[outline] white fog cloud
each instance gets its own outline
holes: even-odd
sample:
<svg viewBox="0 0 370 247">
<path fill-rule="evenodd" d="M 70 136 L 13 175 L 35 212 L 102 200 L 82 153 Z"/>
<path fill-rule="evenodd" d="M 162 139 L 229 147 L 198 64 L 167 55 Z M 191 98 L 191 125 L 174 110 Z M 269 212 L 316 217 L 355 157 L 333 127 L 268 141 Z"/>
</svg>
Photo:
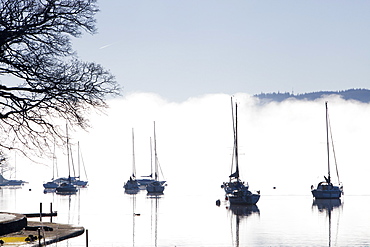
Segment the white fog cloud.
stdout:
<svg viewBox="0 0 370 247">
<path fill-rule="evenodd" d="M 153 136 L 153 121 L 156 121 L 157 149 L 160 163 L 168 184 L 168 189 L 189 192 L 195 189 L 202 189 L 209 192 L 222 194 L 221 183 L 227 180 L 230 170 L 233 141 L 230 96 L 226 94 L 212 94 L 191 98 L 181 103 L 168 102 L 156 94 L 146 93 L 133 93 L 121 99 L 109 100 L 110 107 L 105 115 L 96 115 L 91 118 L 92 128 L 87 132 L 72 133 L 72 142 L 80 141 L 91 187 L 97 187 L 101 184 L 109 182 L 111 186 L 121 187 L 131 174 L 132 154 L 131 128 L 135 130 L 135 151 L 137 176 L 150 174 L 150 143 L 149 138 Z M 326 173 L 325 101 L 328 101 L 329 110 L 339 170 L 346 194 L 368 194 L 366 186 L 367 175 L 370 171 L 369 167 L 370 159 L 368 155 L 370 134 L 370 105 L 352 101 L 346 101 L 336 97 L 329 97 L 313 101 L 288 100 L 280 103 L 274 102 L 262 104 L 255 98 L 247 94 L 240 93 L 233 96 L 239 107 L 239 134 L 240 166 L 242 178 L 249 182 L 251 189 L 260 190 L 262 194 L 276 193 L 285 194 L 310 194 L 310 185 L 321 180 Z M 62 156 L 58 160 L 61 172 L 66 172 L 66 166 Z M 271 190 L 274 185 L 277 189 Z"/>
</svg>

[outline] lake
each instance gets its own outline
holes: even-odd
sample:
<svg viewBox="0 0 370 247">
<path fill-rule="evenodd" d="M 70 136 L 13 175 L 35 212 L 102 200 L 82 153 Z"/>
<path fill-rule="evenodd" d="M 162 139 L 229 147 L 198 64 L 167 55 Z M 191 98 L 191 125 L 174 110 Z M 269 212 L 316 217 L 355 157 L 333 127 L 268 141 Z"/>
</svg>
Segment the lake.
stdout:
<svg viewBox="0 0 370 247">
<path fill-rule="evenodd" d="M 54 210 L 58 210 L 58 216 L 53 218 L 53 222 L 74 224 L 85 227 L 89 233 L 89 246 L 233 246 L 370 246 L 370 235 L 368 231 L 370 227 L 370 196 L 358 196 L 344 195 L 341 200 L 323 201 L 314 201 L 308 190 L 303 195 L 281 195 L 278 189 L 269 191 L 269 195 L 265 195 L 261 191 L 261 198 L 256 206 L 240 207 L 230 207 L 223 197 L 223 190 L 206 191 L 201 188 L 193 191 L 178 190 L 169 184 L 162 196 L 148 196 L 144 190 L 135 195 L 125 194 L 123 187 L 101 188 L 95 184 L 81 190 L 75 195 L 59 195 L 52 193 L 44 193 L 41 184 L 27 184 L 21 189 L 1 189 L 1 211 L 24 213 L 39 212 L 39 202 L 43 202 L 43 212 L 49 212 L 51 202 Z M 78 237 L 58 243 L 51 246 L 86 246 L 86 234 Z M 221 206 L 216 206 L 216 199 L 221 199 Z M 49 217 L 42 220 L 49 221 Z"/>
</svg>

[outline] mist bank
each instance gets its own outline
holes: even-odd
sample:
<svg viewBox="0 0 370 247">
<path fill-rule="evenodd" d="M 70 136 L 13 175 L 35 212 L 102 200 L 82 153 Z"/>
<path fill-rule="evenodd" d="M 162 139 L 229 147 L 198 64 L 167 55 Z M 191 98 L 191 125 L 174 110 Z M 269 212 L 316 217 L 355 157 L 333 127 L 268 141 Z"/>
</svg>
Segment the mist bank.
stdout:
<svg viewBox="0 0 370 247">
<path fill-rule="evenodd" d="M 135 134 L 135 160 L 137 177 L 151 173 L 150 140 L 153 135 L 153 122 L 156 121 L 157 148 L 158 156 L 163 173 L 169 185 L 166 190 L 187 193 L 201 189 L 207 192 L 222 195 L 221 185 L 223 181 L 227 181 L 231 171 L 233 136 L 230 95 L 226 94 L 211 94 L 192 98 L 180 103 L 170 102 L 155 94 L 149 93 L 131 93 L 122 98 L 109 100 L 109 108 L 105 114 L 96 114 L 91 117 L 91 128 L 88 132 L 82 131 L 71 133 L 71 144 L 79 140 L 90 183 L 90 189 L 99 188 L 103 185 L 120 189 L 132 173 L 133 152 L 132 147 L 132 128 Z M 329 111 L 340 178 L 344 185 L 344 193 L 356 195 L 363 194 L 369 195 L 367 181 L 370 170 L 369 166 L 370 112 L 370 104 L 345 100 L 337 96 L 328 96 L 312 101 L 291 99 L 280 102 L 263 102 L 255 96 L 239 93 L 232 96 L 238 105 L 240 168 L 241 178 L 249 183 L 251 190 L 261 190 L 262 195 L 273 194 L 304 195 L 310 194 L 310 186 L 322 180 L 327 171 L 326 135 L 325 124 L 325 101 L 328 101 Z M 38 179 L 48 180 L 52 172 L 51 161 L 45 161 L 42 174 L 38 174 Z M 58 156 L 59 175 L 68 174 L 65 156 L 61 152 Z M 27 180 L 27 171 L 20 178 Z M 32 169 L 39 169 L 41 165 L 34 165 Z"/>
</svg>

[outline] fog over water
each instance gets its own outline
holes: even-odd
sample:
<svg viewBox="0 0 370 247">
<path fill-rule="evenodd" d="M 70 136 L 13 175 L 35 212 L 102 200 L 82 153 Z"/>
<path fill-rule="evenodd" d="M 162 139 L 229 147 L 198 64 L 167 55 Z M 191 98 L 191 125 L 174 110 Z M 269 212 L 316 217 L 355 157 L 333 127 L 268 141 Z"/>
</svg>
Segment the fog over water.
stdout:
<svg viewBox="0 0 370 247">
<path fill-rule="evenodd" d="M 191 98 L 181 103 L 175 103 L 167 101 L 158 95 L 149 93 L 133 93 L 121 98 L 109 100 L 110 107 L 105 114 L 92 115 L 90 119 L 91 128 L 87 132 L 81 131 L 70 134 L 72 143 L 80 142 L 84 163 L 86 167 L 91 189 L 99 189 L 103 183 L 113 187 L 121 187 L 131 174 L 132 160 L 132 144 L 131 131 L 134 127 L 135 141 L 136 175 L 150 175 L 150 139 L 153 135 L 153 121 L 156 121 L 157 147 L 159 161 L 169 189 L 183 191 L 190 194 L 192 190 L 200 188 L 208 193 L 221 194 L 220 188 L 221 182 L 227 180 L 231 168 L 233 137 L 230 95 L 224 94 L 212 94 Z M 329 112 L 337 162 L 341 181 L 344 185 L 345 195 L 369 195 L 367 181 L 370 170 L 370 142 L 370 105 L 353 101 L 345 101 L 338 97 L 328 97 L 313 101 L 286 100 L 280 103 L 276 102 L 264 103 L 248 94 L 239 93 L 234 95 L 234 101 L 238 103 L 239 145 L 241 178 L 249 183 L 251 190 L 261 190 L 261 195 L 310 195 L 310 186 L 322 180 L 327 171 L 325 115 L 325 101 L 328 101 Z M 18 157 L 17 166 L 17 178 L 41 184 L 52 177 L 51 160 L 45 159 L 44 165 L 31 163 Z M 58 151 L 57 156 L 59 176 L 68 176 L 65 155 Z M 40 171 L 38 174 L 30 173 L 28 169 Z M 332 170 L 333 178 L 336 172 Z"/>
</svg>

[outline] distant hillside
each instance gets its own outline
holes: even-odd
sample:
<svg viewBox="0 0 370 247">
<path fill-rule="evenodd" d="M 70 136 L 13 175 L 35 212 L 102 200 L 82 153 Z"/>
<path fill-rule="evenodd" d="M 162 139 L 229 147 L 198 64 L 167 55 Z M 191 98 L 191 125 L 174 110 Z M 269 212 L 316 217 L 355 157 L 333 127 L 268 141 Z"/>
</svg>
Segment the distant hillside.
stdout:
<svg viewBox="0 0 370 247">
<path fill-rule="evenodd" d="M 300 94 L 283 93 L 277 92 L 279 93 L 263 93 L 255 95 L 254 96 L 264 101 L 275 101 L 280 102 L 285 100 L 289 98 L 293 98 L 301 100 L 305 99 L 306 100 L 315 100 L 322 97 L 326 95 L 340 95 L 343 99 L 348 100 L 356 100 L 365 103 L 370 103 L 370 90 L 366 89 L 348 89 L 350 90 L 338 91 L 325 91 L 315 92 Z"/>
</svg>

